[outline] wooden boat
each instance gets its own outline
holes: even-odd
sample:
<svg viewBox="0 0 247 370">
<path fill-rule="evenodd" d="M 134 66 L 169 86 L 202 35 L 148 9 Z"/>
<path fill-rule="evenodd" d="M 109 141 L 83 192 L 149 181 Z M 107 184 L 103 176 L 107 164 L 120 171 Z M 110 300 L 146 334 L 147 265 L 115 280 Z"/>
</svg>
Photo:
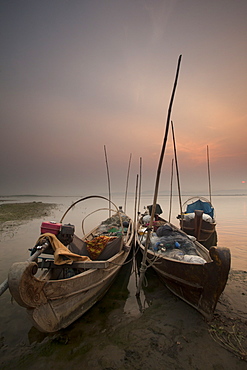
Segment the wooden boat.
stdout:
<svg viewBox="0 0 247 370">
<path fill-rule="evenodd" d="M 220 248 L 213 246 L 209 250 L 193 238 L 175 226 L 158 216 L 162 213 L 160 206 L 156 204 L 155 220 L 152 225 L 153 231 L 149 241 L 145 241 L 149 225 L 152 206 L 149 206 L 150 214 L 147 212 L 139 218 L 137 229 L 137 243 L 143 255 L 146 248 L 147 253 L 147 263 L 154 269 L 161 280 L 167 287 L 170 291 L 195 308 L 209 320 L 211 319 L 219 298 L 225 287 L 227 281 L 230 268 L 230 252 L 228 248 Z M 148 243 L 148 250 L 147 248 L 146 243 Z"/>
<path fill-rule="evenodd" d="M 207 198 L 201 197 L 192 197 L 185 202 L 182 207 L 183 211 L 182 215 L 178 216 L 181 229 L 188 234 L 193 236 L 202 244 L 209 249 L 212 246 L 217 246 L 217 239 L 216 224 L 214 214 L 214 208 L 211 203 Z"/>
<path fill-rule="evenodd" d="M 17 303 L 26 308 L 34 326 L 39 330 L 45 332 L 54 332 L 67 327 L 82 315 L 104 296 L 116 277 L 121 267 L 125 264 L 130 252 L 134 233 L 132 220 L 116 207 L 115 214 L 104 221 L 81 239 L 74 234 L 73 226 L 69 224 L 62 225 L 64 217 L 75 204 L 86 199 L 93 198 L 109 199 L 99 196 L 91 196 L 83 198 L 71 205 L 62 218 L 59 224 L 43 223 L 43 232 L 39 239 L 37 245 L 33 248 L 32 253 L 36 253 L 42 243 L 46 248 L 45 252 L 34 261 L 28 261 L 20 263 L 14 263 L 10 269 L 8 277 L 8 284 L 10 292 Z M 55 236 L 54 230 L 59 225 L 59 231 Z M 45 232 L 51 226 L 52 232 Z"/>
<path fill-rule="evenodd" d="M 218 248 L 214 246 L 209 250 L 201 244 L 192 236 L 187 235 L 186 233 L 160 217 L 162 211 L 160 207 L 157 203 L 158 193 L 161 171 L 165 152 L 169 129 L 172 104 L 176 88 L 181 58 L 180 56 L 178 62 L 177 70 L 170 102 L 168 112 L 164 137 L 157 169 L 155 184 L 154 196 L 152 206 L 148 206 L 148 212 L 139 218 L 137 226 L 136 238 L 138 246 L 143 254 L 141 263 L 139 285 L 137 292 L 137 296 L 139 295 L 147 266 L 146 262 L 154 269 L 164 284 L 176 295 L 195 308 L 204 315 L 207 319 L 211 319 L 218 300 L 225 287 L 227 281 L 230 268 L 230 251 L 226 248 Z"/>
</svg>

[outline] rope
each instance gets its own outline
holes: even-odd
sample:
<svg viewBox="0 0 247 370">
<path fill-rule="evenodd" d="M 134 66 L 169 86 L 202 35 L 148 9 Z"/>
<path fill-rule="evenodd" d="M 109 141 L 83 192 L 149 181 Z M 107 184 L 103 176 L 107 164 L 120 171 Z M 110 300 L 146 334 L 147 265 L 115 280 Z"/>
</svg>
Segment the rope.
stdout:
<svg viewBox="0 0 247 370">
<path fill-rule="evenodd" d="M 142 283 L 144 287 L 147 287 L 148 286 L 148 282 L 145 274 L 146 271 L 149 266 L 146 265 L 146 263 L 141 262 L 141 266 L 139 270 L 141 272 L 139 273 L 144 273 L 143 283 L 142 281 Z"/>
</svg>

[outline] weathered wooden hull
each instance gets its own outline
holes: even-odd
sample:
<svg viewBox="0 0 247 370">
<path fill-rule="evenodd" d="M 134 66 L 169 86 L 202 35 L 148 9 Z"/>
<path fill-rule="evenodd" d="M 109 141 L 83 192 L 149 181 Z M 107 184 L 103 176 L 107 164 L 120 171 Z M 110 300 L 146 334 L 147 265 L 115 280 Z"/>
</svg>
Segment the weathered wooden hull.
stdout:
<svg viewBox="0 0 247 370">
<path fill-rule="evenodd" d="M 183 215 L 180 215 L 180 227 L 183 231 L 189 235 L 194 236 L 197 240 L 199 242 L 209 249 L 212 246 L 216 246 L 217 242 L 216 223 L 213 217 L 214 213 L 214 209 L 210 201 L 203 197 L 191 197 L 184 203 L 183 208 L 185 209 Z M 185 215 L 189 212 L 193 212 L 194 216 L 193 218 L 189 218 Z M 203 216 L 210 218 L 207 220 L 205 220 Z"/>
<path fill-rule="evenodd" d="M 230 253 L 228 248 L 211 247 L 210 251 L 207 251 L 203 246 L 196 242 L 203 256 L 208 262 L 204 264 L 198 264 L 181 261 L 163 257 L 149 249 L 147 253 L 147 260 L 148 262 L 152 261 L 152 266 L 161 280 L 167 287 L 171 291 L 180 298 L 195 308 L 209 320 L 211 319 L 219 298 L 225 287 L 227 281 L 230 268 Z M 143 253 L 145 247 L 139 242 L 140 249 Z"/>
<path fill-rule="evenodd" d="M 179 238 L 179 235 L 192 243 L 195 253 L 204 260 L 204 263 L 186 262 L 182 256 L 181 260 L 169 257 L 166 251 L 163 253 L 157 253 L 151 249 L 147 249 L 147 262 L 151 264 L 154 269 L 161 280 L 167 287 L 171 291 L 176 295 L 195 308 L 209 320 L 212 318 L 216 306 L 219 298 L 224 289 L 227 282 L 231 261 L 230 250 L 227 248 L 220 248 L 213 246 L 208 249 L 196 240 L 192 241 L 188 234 L 169 223 L 165 220 L 158 216 L 159 226 L 168 225 L 175 232 L 174 239 Z M 137 228 L 137 233 L 141 239 L 142 218 Z M 140 248 L 141 252 L 144 252 L 145 248 L 137 236 L 137 242 Z M 195 254 L 191 251 L 191 255 Z"/>
<path fill-rule="evenodd" d="M 203 220 L 201 220 L 201 224 L 198 230 L 195 219 L 193 219 L 188 221 L 184 220 L 180 220 L 180 228 L 187 234 L 196 237 L 197 240 L 202 244 L 209 249 L 212 246 L 217 246 L 217 242 L 216 223 L 210 223 Z"/>
<path fill-rule="evenodd" d="M 109 266 L 104 269 L 90 269 L 80 274 L 67 279 L 45 281 L 34 276 L 33 274 L 36 270 L 37 263 L 33 262 L 30 263 L 26 262 L 13 264 L 9 272 L 9 288 L 12 295 L 19 305 L 26 307 L 34 326 L 39 330 L 45 332 L 54 332 L 66 327 L 80 317 L 105 295 L 116 277 L 122 265 L 128 257 L 129 251 L 123 251 L 109 260 Z"/>
<path fill-rule="evenodd" d="M 74 235 L 68 249 L 59 242 L 54 235 L 44 233 L 42 237 L 58 241 L 58 245 L 61 255 L 67 257 L 57 260 L 57 250 L 53 253 L 52 243 L 44 253 L 48 253 L 49 257 L 45 256 L 41 257 L 41 261 L 34 260 L 13 264 L 9 271 L 8 278 L 8 284 L 11 295 L 18 304 L 26 308 L 33 325 L 39 330 L 45 332 L 54 332 L 67 327 L 87 311 L 106 294 L 121 268 L 126 261 L 131 251 L 134 232 L 132 220 L 121 212 L 114 215 L 97 226 L 81 239 Z M 118 236 L 112 237 L 112 231 L 111 222 L 113 222 Z M 124 230 L 122 218 L 128 219 L 128 225 Z M 118 229 L 115 217 L 119 220 L 120 229 Z M 77 258 L 73 260 L 68 259 L 72 255 Z M 87 196 L 81 200 L 92 198 Z M 101 244 L 103 239 L 106 244 Z M 99 253 L 94 252 L 98 249 Z"/>
</svg>

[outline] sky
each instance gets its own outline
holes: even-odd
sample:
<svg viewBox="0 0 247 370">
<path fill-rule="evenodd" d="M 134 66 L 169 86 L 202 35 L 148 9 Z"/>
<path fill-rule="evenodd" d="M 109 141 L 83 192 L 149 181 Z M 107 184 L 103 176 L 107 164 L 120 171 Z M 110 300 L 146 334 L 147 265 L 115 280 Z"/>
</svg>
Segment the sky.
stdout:
<svg viewBox="0 0 247 370">
<path fill-rule="evenodd" d="M 174 125 L 181 192 L 196 192 L 200 194 L 208 192 L 207 146 L 209 150 L 211 186 L 213 193 L 239 191 L 247 194 L 247 21 L 247 0 L 241 0 L 182 0 L 0 0 L 0 45 L 1 49 L 0 66 L 0 123 L 1 127 L 0 144 L 0 195 L 27 194 L 52 195 L 86 195 L 108 193 L 108 187 L 105 154 L 106 149 L 112 192 L 125 192 L 128 183 L 128 192 L 135 192 L 137 177 L 140 171 L 140 157 L 142 162 L 141 181 L 142 192 L 154 191 L 158 163 L 166 125 L 168 111 L 179 55 L 182 55 L 178 81 L 172 108 L 171 119 Z M 169 194 L 174 153 L 171 131 L 169 132 L 158 190 Z M 173 186 L 176 193 L 175 169 L 173 165 Z"/>
</svg>

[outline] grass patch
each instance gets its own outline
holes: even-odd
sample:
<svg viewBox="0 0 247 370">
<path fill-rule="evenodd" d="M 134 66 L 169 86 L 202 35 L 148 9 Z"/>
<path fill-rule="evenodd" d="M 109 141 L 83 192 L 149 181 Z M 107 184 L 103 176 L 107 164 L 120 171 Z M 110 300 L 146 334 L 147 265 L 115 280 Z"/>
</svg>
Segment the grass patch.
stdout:
<svg viewBox="0 0 247 370">
<path fill-rule="evenodd" d="M 47 216 L 51 213 L 51 211 L 57 207 L 57 205 L 52 203 L 32 202 L 27 203 L 12 203 L 4 204 L 0 205 L 0 226 L 4 226 L 2 225 L 6 222 L 13 221 L 26 221 Z"/>
</svg>

